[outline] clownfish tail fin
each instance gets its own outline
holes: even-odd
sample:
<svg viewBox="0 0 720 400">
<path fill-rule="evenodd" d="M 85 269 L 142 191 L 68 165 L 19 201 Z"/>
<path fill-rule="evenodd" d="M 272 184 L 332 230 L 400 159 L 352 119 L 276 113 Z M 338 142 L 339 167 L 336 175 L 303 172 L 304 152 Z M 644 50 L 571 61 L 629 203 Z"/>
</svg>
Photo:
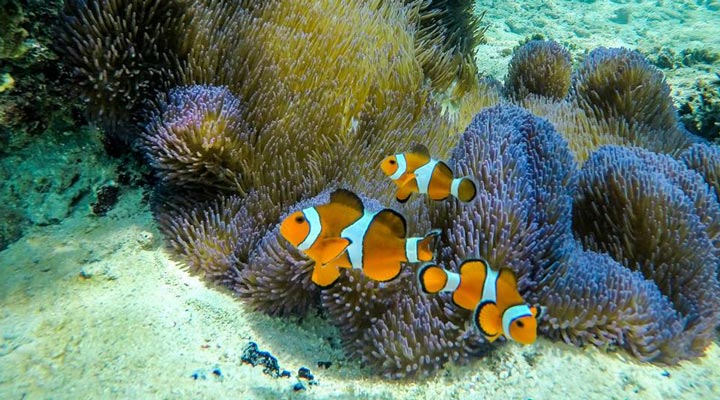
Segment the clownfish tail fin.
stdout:
<svg viewBox="0 0 720 400">
<path fill-rule="evenodd" d="M 451 190 L 451 194 L 458 199 L 463 202 L 468 202 L 473 201 L 477 194 L 477 184 L 472 178 L 468 177 L 463 177 L 461 178 L 457 178 L 452 181 Z"/>
<path fill-rule="evenodd" d="M 442 232 L 440 229 L 433 229 L 424 236 L 423 239 L 418 242 L 417 256 L 419 261 L 429 261 L 433 259 L 434 249 L 435 251 L 436 240 Z"/>
<path fill-rule="evenodd" d="M 434 294 L 440 292 L 445 287 L 448 277 L 446 272 L 444 269 L 433 263 L 426 263 L 419 268 L 417 274 L 418 281 L 422 292 L 426 294 Z"/>
</svg>

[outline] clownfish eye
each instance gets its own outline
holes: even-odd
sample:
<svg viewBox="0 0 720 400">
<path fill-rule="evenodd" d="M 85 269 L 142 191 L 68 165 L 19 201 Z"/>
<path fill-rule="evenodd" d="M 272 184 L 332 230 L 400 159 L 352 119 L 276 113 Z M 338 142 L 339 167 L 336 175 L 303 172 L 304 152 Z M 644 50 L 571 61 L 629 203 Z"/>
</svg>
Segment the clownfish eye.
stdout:
<svg viewBox="0 0 720 400">
<path fill-rule="evenodd" d="M 295 222 L 299 224 L 305 222 L 305 220 L 304 216 L 300 215 L 299 215 L 295 217 Z"/>
<path fill-rule="evenodd" d="M 389 164 L 394 165 L 396 164 L 396 161 L 394 160 L 389 160 Z"/>
<path fill-rule="evenodd" d="M 524 326 L 524 323 L 523 322 L 518 320 L 517 322 L 516 320 L 516 325 L 521 328 L 525 327 Z"/>
</svg>

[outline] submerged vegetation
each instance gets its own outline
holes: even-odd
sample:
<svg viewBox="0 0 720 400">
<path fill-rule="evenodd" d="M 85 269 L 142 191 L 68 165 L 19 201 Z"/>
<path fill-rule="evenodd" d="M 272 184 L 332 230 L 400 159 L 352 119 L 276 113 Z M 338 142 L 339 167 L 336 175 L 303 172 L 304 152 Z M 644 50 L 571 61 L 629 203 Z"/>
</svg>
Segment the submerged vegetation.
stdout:
<svg viewBox="0 0 720 400">
<path fill-rule="evenodd" d="M 394 281 L 379 284 L 354 270 L 345 271 L 336 284 L 324 290 L 309 280 L 314 263 L 280 236 L 278 223 L 293 211 L 324 203 L 336 187 L 357 192 L 369 210 L 392 206 L 406 217 L 409 235 L 418 236 L 434 228 L 442 229 L 436 259 L 442 266 L 456 271 L 464 258 L 483 256 L 495 267 L 510 267 L 517 275 L 524 300 L 547 309 L 538 329 L 543 335 L 577 345 L 619 346 L 644 361 L 672 364 L 703 355 L 720 322 L 720 213 L 718 203 L 720 152 L 682 127 L 662 74 L 639 53 L 626 49 L 595 49 L 574 70 L 568 52 L 554 41 L 532 40 L 515 49 L 504 86 L 479 77 L 473 52 L 484 36 L 483 22 L 470 1 L 317 1 L 125 0 L 67 0 L 55 48 L 88 103 L 89 118 L 101 125 L 113 141 L 142 155 L 158 179 L 153 194 L 153 212 L 174 253 L 192 270 L 232 290 L 255 309 L 278 317 L 301 316 L 318 309 L 339 331 L 345 352 L 386 377 L 399 378 L 433 374 L 447 362 L 463 362 L 483 355 L 490 345 L 471 326 L 469 312 L 455 306 L 447 296 L 424 296 L 416 285 L 412 264 Z M 478 197 L 466 204 L 451 200 L 434 204 L 417 195 L 405 204 L 394 204 L 393 187 L 377 166 L 386 155 L 405 151 L 420 142 L 462 175 L 471 175 L 478 183 Z"/>
</svg>

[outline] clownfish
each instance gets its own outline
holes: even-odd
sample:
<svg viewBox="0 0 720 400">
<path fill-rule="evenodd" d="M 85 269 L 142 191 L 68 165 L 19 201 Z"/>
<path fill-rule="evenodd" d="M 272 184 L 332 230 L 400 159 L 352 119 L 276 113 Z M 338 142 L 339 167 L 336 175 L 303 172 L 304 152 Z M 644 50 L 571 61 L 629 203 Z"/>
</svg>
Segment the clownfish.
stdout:
<svg viewBox="0 0 720 400">
<path fill-rule="evenodd" d="M 459 274 L 444 269 L 434 264 L 423 265 L 418 271 L 417 276 L 423 293 L 452 292 L 452 302 L 463 309 L 474 310 L 472 320 L 473 324 L 491 343 L 502 335 L 522 344 L 533 344 L 537 335 L 537 320 L 540 316 L 540 310 L 525 303 L 518 291 L 516 275 L 510 268 L 502 268 L 498 271 L 493 270 L 485 259 L 469 259 L 462 263 Z"/>
<path fill-rule="evenodd" d="M 379 281 L 390 281 L 400 274 L 403 262 L 413 262 L 430 261 L 433 257 L 432 244 L 441 231 L 435 230 L 422 237 L 406 238 L 406 222 L 403 216 L 390 209 L 384 209 L 377 212 L 366 211 L 360 198 L 348 190 L 339 189 L 331 194 L 330 203 L 297 211 L 284 219 L 279 229 L 282 236 L 316 262 L 311 280 L 320 286 L 327 286 L 335 282 L 340 275 L 340 268 L 360 269 L 368 278 Z"/>
<path fill-rule="evenodd" d="M 381 162 L 380 166 L 384 173 L 392 179 L 398 187 L 396 198 L 401 203 L 406 202 L 414 192 L 426 194 L 433 200 L 443 200 L 451 195 L 463 202 L 469 202 L 475 198 L 477 191 L 475 182 L 469 177 L 454 178 L 452 170 L 442 161 L 431 159 L 428 149 L 424 146 L 419 144 L 414 146 L 409 153 L 397 154 L 387 157 Z"/>
</svg>

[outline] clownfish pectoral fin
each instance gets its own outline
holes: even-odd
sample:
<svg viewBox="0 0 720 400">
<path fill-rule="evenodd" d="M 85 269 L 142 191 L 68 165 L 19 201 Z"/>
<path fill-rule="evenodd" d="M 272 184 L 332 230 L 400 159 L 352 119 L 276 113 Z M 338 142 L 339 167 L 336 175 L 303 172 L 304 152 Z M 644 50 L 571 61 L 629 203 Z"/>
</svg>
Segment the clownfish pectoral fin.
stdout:
<svg viewBox="0 0 720 400">
<path fill-rule="evenodd" d="M 396 193 L 396 200 L 401 203 L 404 203 L 408 201 L 413 192 L 418 192 L 417 180 L 413 177 L 413 178 L 409 180 L 403 185 L 399 187 Z"/>
<path fill-rule="evenodd" d="M 384 209 L 377 213 L 374 220 L 382 226 L 389 230 L 391 234 L 399 238 L 405 239 L 407 230 L 405 218 L 397 212 L 391 209 Z"/>
<path fill-rule="evenodd" d="M 350 239 L 337 237 L 335 238 L 325 238 L 317 242 L 314 247 L 313 252 L 315 256 L 315 260 L 317 264 L 325 264 L 332 260 L 337 258 L 351 243 Z"/>
<path fill-rule="evenodd" d="M 339 268 L 335 265 L 316 265 L 313 270 L 311 278 L 312 281 L 319 286 L 323 287 L 327 287 L 333 283 L 339 278 L 340 274 Z"/>
<path fill-rule="evenodd" d="M 414 173 L 407 173 L 402 176 L 402 177 L 395 181 L 395 182 L 399 188 L 401 188 L 405 186 L 410 183 L 411 183 L 412 180 L 416 179 L 416 177 Z"/>
<path fill-rule="evenodd" d="M 364 206 L 361 199 L 354 193 L 348 190 L 344 189 L 336 189 L 330 196 L 330 202 L 342 204 L 348 207 L 358 211 L 359 211 L 361 215 L 364 211 Z"/>
<path fill-rule="evenodd" d="M 531 305 L 530 310 L 534 318 L 539 321 L 545 314 L 547 309 L 543 306 L 532 306 Z"/>
<path fill-rule="evenodd" d="M 502 333 L 501 323 L 502 319 L 500 311 L 496 304 L 491 301 L 482 301 L 476 308 L 473 314 L 473 323 L 478 330 L 492 342 Z"/>
<path fill-rule="evenodd" d="M 418 281 L 422 292 L 428 294 L 438 293 L 444 289 L 448 280 L 448 274 L 444 269 L 432 263 L 427 263 L 419 268 L 417 274 Z"/>
</svg>

